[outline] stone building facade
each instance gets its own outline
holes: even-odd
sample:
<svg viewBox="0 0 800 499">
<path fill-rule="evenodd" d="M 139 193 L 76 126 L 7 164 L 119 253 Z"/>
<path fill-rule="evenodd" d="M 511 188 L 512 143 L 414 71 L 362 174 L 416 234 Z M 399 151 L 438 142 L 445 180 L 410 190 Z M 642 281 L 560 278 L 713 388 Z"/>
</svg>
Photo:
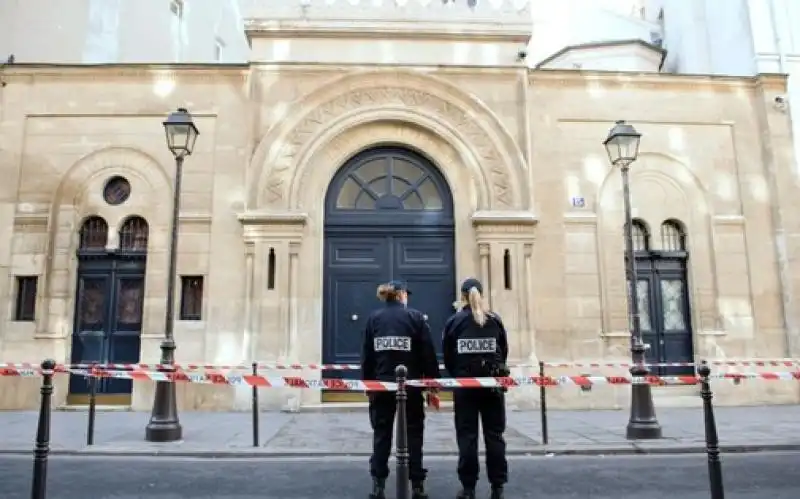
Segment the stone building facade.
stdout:
<svg viewBox="0 0 800 499">
<path fill-rule="evenodd" d="M 616 119 L 627 119 L 643 134 L 640 157 L 632 167 L 632 188 L 640 282 L 652 360 L 673 362 L 712 358 L 798 356 L 796 287 L 800 284 L 800 220 L 789 118 L 772 107 L 774 96 L 785 91 L 785 77 L 772 75 L 743 78 L 530 69 L 511 60 L 491 65 L 289 63 L 264 61 L 276 34 L 251 29 L 254 62 L 247 65 L 181 66 L 16 66 L 5 68 L 0 96 L 0 166 L 7 181 L 0 186 L 0 224 L 8 236 L 0 241 L 0 297 L 0 359 L 5 362 L 38 362 L 47 355 L 67 364 L 95 357 L 111 362 L 156 362 L 163 333 L 174 161 L 165 144 L 161 121 L 176 106 L 188 107 L 200 132 L 195 151 L 185 162 L 180 219 L 175 340 L 177 361 L 228 364 L 251 362 L 346 363 L 357 361 L 361 318 L 379 303 L 373 297 L 377 283 L 401 276 L 418 289 L 417 303 L 437 330 L 451 311 L 459 280 L 472 275 L 484 279 L 493 309 L 502 315 L 511 335 L 511 362 L 628 360 L 621 176 L 609 164 L 601 143 Z M 180 384 L 182 409 L 226 409 L 247 407 L 248 389 Z M 588 392 L 563 387 L 550 391 L 553 405 L 564 407 L 625 407 L 629 389 L 605 387 Z M 719 385 L 722 400 L 728 403 L 797 401 L 796 387 L 774 384 Z M 0 409 L 31 407 L 37 403 L 37 379 L 2 377 L 0 381 Z M 105 401 L 145 409 L 152 404 L 152 384 L 108 382 L 100 388 Z M 319 390 L 262 390 L 264 407 L 294 408 L 321 403 Z M 84 403 L 82 380 L 59 376 L 55 398 L 57 405 Z M 504 54 L 520 44 L 519 34 L 483 35 Z M 694 388 L 656 387 L 656 401 L 694 395 Z M 511 391 L 510 402 L 520 407 L 535 405 L 538 396 L 527 388 Z M 778 255 L 776 240 L 786 241 L 787 254 Z"/>
</svg>

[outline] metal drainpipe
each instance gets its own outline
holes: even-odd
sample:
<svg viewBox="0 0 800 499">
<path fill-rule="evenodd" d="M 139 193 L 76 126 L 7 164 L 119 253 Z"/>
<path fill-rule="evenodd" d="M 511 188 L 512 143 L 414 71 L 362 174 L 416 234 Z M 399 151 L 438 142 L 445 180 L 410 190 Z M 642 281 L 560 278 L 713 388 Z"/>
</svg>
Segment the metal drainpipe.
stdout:
<svg viewBox="0 0 800 499">
<path fill-rule="evenodd" d="M 793 293 L 790 270 L 788 261 L 786 241 L 786 231 L 784 227 L 782 208 L 773 204 L 771 209 L 774 226 L 774 239 L 776 247 L 776 255 L 779 271 L 779 278 L 781 285 L 785 327 L 785 357 L 793 357 L 795 341 L 793 332 L 796 330 L 795 319 L 792 314 Z M 783 45 L 777 20 L 776 7 L 776 0 L 768 0 L 770 19 L 774 35 L 776 50 L 778 54 L 779 72 L 785 75 L 786 63 L 786 55 Z M 774 162 L 774 158 L 765 162 L 765 166 L 772 192 L 777 192 L 777 181 Z"/>
</svg>

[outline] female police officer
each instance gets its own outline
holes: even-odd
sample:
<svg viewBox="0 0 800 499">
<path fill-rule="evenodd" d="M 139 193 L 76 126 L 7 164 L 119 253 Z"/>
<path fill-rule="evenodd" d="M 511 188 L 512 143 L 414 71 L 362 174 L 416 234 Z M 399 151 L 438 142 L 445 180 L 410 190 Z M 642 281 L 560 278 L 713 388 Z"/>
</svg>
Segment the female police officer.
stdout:
<svg viewBox="0 0 800 499">
<path fill-rule="evenodd" d="M 410 292 L 404 282 L 394 281 L 378 287 L 378 298 L 385 302 L 385 306 L 372 313 L 366 321 L 361 362 L 362 380 L 394 381 L 396 367 L 402 364 L 407 367 L 409 379 L 439 378 L 439 366 L 429 327 L 423 313 L 406 306 Z M 389 473 L 388 462 L 391 450 L 393 425 L 396 407 L 395 392 L 374 392 L 369 394 L 369 415 L 374 434 L 373 439 L 373 453 L 370 460 L 370 471 L 373 478 L 373 489 L 369 499 L 385 499 L 385 482 Z M 409 468 L 413 499 L 425 499 L 424 482 L 427 470 L 423 469 L 423 456 L 424 406 L 422 390 L 409 386 L 407 404 L 407 422 L 409 453 Z"/>
<path fill-rule="evenodd" d="M 482 423 L 486 454 L 487 475 L 491 484 L 491 499 L 502 499 L 508 473 L 503 434 L 506 424 L 504 389 L 494 388 L 464 388 L 454 390 L 455 428 L 459 452 L 458 473 L 463 488 L 458 495 L 458 499 L 474 499 L 479 470 L 478 453 L 478 439 L 479 417 Z M 484 303 L 482 284 L 477 279 L 471 278 L 464 281 L 461 287 L 461 298 L 466 305 L 446 322 L 443 334 L 443 351 L 445 367 L 453 377 L 487 377 L 506 376 L 510 374 L 506 366 L 508 348 L 506 331 L 499 316 L 488 311 Z"/>
</svg>

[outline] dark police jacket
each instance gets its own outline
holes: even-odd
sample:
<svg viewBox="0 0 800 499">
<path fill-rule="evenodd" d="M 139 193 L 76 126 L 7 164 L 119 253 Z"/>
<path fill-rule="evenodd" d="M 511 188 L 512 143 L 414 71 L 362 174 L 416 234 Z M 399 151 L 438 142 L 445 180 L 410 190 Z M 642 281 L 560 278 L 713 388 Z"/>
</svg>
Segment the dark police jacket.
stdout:
<svg viewBox="0 0 800 499">
<path fill-rule="evenodd" d="M 429 326 L 422 313 L 415 309 L 406 307 L 400 302 L 392 301 L 386 303 L 385 307 L 377 310 L 371 314 L 367 320 L 364 333 L 361 361 L 361 370 L 362 380 L 395 381 L 395 368 L 402 364 L 408 368 L 408 379 L 439 378 L 439 368 L 434 345 L 432 340 Z"/>
<path fill-rule="evenodd" d="M 453 315 L 445 324 L 443 334 L 443 348 L 444 364 L 451 377 L 481 377 L 498 376 L 496 372 L 499 367 L 506 365 L 508 353 L 507 333 L 500 317 L 493 313 L 487 313 L 487 322 L 481 327 L 473 320 L 471 307 L 467 306 Z"/>
</svg>

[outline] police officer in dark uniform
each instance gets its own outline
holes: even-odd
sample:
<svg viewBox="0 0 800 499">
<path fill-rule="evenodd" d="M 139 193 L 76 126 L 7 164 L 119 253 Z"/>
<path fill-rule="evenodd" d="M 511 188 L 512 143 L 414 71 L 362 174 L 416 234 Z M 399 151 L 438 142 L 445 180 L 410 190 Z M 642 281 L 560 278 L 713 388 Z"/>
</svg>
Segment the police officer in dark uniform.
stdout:
<svg viewBox="0 0 800 499">
<path fill-rule="evenodd" d="M 385 306 L 372 313 L 366 321 L 361 362 L 362 380 L 395 381 L 395 368 L 401 364 L 407 366 L 409 379 L 439 378 L 439 366 L 428 323 L 422 313 L 406 306 L 410 292 L 403 281 L 393 281 L 378 287 L 378 298 L 385 302 Z M 368 394 L 370 422 L 373 429 L 373 453 L 370 460 L 370 472 L 373 478 L 373 489 L 369 499 L 385 499 L 385 480 L 389 474 L 388 461 L 391 452 L 393 426 L 396 408 L 396 394 L 392 392 L 373 392 Z M 422 389 L 408 386 L 407 413 L 407 425 L 410 460 L 409 465 L 413 499 L 427 499 L 424 484 L 427 471 L 423 466 L 424 398 Z"/>
<path fill-rule="evenodd" d="M 480 418 L 486 449 L 486 467 L 491 489 L 491 499 L 502 499 L 508 472 L 505 441 L 503 435 L 506 427 L 505 388 L 464 388 L 454 390 L 455 427 L 459 452 L 458 475 L 463 488 L 458 494 L 457 499 L 474 499 L 479 472 L 478 443 Z M 489 311 L 483 301 L 483 285 L 476 278 L 465 279 L 461 287 L 461 299 L 466 305 L 446 322 L 443 334 L 443 351 L 445 367 L 453 377 L 494 377 L 511 375 L 506 364 L 508 352 L 507 333 L 499 316 Z"/>
</svg>

